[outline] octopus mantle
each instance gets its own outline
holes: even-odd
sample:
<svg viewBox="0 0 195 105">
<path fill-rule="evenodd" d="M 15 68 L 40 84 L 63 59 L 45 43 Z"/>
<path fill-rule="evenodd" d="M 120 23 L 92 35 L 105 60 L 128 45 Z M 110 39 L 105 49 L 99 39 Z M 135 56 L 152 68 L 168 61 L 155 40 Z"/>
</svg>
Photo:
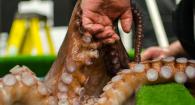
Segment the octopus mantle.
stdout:
<svg viewBox="0 0 195 105">
<path fill-rule="evenodd" d="M 162 59 L 144 62 L 140 62 L 140 53 L 142 37 L 142 23 L 139 11 L 133 9 L 134 19 L 136 30 L 136 56 L 135 62 L 130 63 L 126 52 L 120 40 L 112 45 L 102 45 L 101 47 L 97 46 L 97 41 L 93 38 L 89 36 L 83 35 L 83 31 L 80 24 L 80 10 L 80 1 L 78 0 L 72 16 L 68 31 L 65 39 L 62 45 L 57 58 L 53 64 L 49 72 L 44 79 L 37 78 L 35 74 L 25 66 L 21 67 L 17 66 L 10 70 L 10 74 L 5 75 L 4 77 L 0 79 L 0 105 L 120 105 L 133 104 L 132 97 L 140 86 L 147 84 L 155 84 L 175 81 L 179 83 L 183 83 L 188 82 L 192 83 L 195 79 L 195 61 L 182 58 L 175 59 L 174 57 L 169 57 Z"/>
</svg>

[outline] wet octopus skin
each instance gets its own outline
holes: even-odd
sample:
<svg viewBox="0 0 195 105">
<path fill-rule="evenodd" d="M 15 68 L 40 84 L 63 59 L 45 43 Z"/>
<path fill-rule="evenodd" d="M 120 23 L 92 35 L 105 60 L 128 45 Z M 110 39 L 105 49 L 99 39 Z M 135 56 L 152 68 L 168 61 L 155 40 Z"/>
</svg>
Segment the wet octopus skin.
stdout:
<svg viewBox="0 0 195 105">
<path fill-rule="evenodd" d="M 140 86 L 148 84 L 155 84 L 172 82 L 183 83 L 187 82 L 191 83 L 195 83 L 195 60 L 188 60 L 185 58 L 177 58 L 176 61 L 174 57 L 167 57 L 167 58 L 150 61 L 143 62 L 138 64 L 136 63 L 130 63 L 129 65 L 131 69 L 127 69 L 120 72 L 114 77 L 111 80 L 103 89 L 104 92 L 100 95 L 100 97 L 95 105 L 123 105 L 131 95 L 132 95 L 138 90 Z M 130 105 L 132 104 L 128 104 L 126 105 Z"/>
<path fill-rule="evenodd" d="M 169 82 L 175 81 L 179 83 L 183 83 L 187 81 L 190 82 L 194 82 L 195 78 L 195 60 L 188 60 L 185 58 L 177 58 L 175 61 L 175 57 L 169 57 L 159 60 L 147 61 L 139 64 L 135 63 L 129 63 L 129 67 L 132 69 L 126 69 L 120 72 L 115 76 L 103 87 L 103 91 L 100 96 L 87 97 L 82 100 L 77 101 L 82 103 L 70 103 L 76 101 L 73 99 L 66 100 L 69 98 L 64 92 L 55 95 L 50 91 L 46 85 L 36 78 L 36 76 L 25 66 L 21 67 L 17 66 L 11 70 L 10 69 L 11 74 L 8 74 L 0 80 L 0 89 L 1 87 L 0 94 L 1 98 L 0 105 L 80 105 L 120 105 L 128 99 L 141 85 L 148 84 L 153 84 Z M 59 90 L 67 91 L 66 88 L 62 88 Z M 17 104 L 17 102 L 20 103 L 21 104 Z"/>
<path fill-rule="evenodd" d="M 53 64 L 49 72 L 43 80 L 41 80 L 32 72 L 25 66 L 21 67 L 17 66 L 10 70 L 11 73 L 6 75 L 0 79 L 0 105 L 120 105 L 127 101 L 130 96 L 134 94 L 141 85 L 148 84 L 154 84 L 175 81 L 179 83 L 189 82 L 193 82 L 195 78 L 195 60 L 188 60 L 185 58 L 180 58 L 176 59 L 172 57 L 168 57 L 160 60 L 155 60 L 143 62 L 139 62 L 140 60 L 139 55 L 141 47 L 141 43 L 136 41 L 139 48 L 136 48 L 136 57 L 135 62 L 128 63 L 128 58 L 127 54 L 124 49 L 121 42 L 119 41 L 114 44 L 110 45 L 103 45 L 102 47 L 98 47 L 95 43 L 97 41 L 88 36 L 82 34 L 83 29 L 80 29 L 80 10 L 79 5 L 80 1 L 78 0 L 72 17 L 66 37 L 62 45 L 57 58 Z M 142 26 L 138 25 L 142 23 L 139 18 L 139 11 L 134 10 L 135 21 L 137 29 L 137 34 L 140 34 L 138 38 L 140 42 L 142 39 Z M 113 77 L 108 74 L 109 69 L 119 69 L 120 71 Z M 107 56 L 107 55 L 109 50 L 111 55 Z"/>
</svg>

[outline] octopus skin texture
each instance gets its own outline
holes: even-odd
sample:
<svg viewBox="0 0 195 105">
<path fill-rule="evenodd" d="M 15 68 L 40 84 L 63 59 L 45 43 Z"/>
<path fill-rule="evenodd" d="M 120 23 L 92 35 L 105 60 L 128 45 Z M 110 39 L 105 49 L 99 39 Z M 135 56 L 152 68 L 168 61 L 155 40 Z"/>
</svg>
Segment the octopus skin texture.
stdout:
<svg viewBox="0 0 195 105">
<path fill-rule="evenodd" d="M 132 9 L 133 13 L 136 30 L 136 51 L 135 62 L 129 62 L 127 54 L 120 40 L 115 43 L 110 45 L 102 45 L 101 47 L 96 44 L 97 40 L 92 37 L 84 35 L 80 24 L 81 19 L 80 0 L 78 0 L 74 10 L 72 16 L 67 34 L 58 54 L 58 56 L 47 75 L 42 79 L 38 78 L 28 67 L 22 66 L 23 67 L 17 66 L 10 70 L 10 74 L 5 75 L 4 77 L 0 78 L 0 105 L 127 105 L 134 104 L 132 98 L 141 85 L 148 84 L 155 84 L 175 81 L 179 83 L 184 83 L 186 82 L 193 83 L 195 79 L 195 60 L 189 60 L 185 58 L 178 58 L 170 57 L 148 61 L 140 62 L 140 52 L 143 35 L 142 29 L 143 27 L 140 14 L 136 9 Z"/>
</svg>

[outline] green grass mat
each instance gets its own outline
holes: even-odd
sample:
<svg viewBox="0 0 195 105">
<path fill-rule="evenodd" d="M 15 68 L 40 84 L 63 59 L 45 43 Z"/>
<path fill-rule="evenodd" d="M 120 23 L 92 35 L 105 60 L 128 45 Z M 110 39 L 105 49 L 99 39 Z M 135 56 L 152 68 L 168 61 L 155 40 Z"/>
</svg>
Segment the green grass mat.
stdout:
<svg viewBox="0 0 195 105">
<path fill-rule="evenodd" d="M 151 85 L 143 86 L 138 92 L 136 95 L 136 105 L 195 105 L 195 100 L 191 95 L 189 92 L 183 85 L 174 83 L 169 83 L 171 84 L 167 84 Z"/>
<path fill-rule="evenodd" d="M 45 75 L 47 73 L 56 57 L 54 56 L 13 56 L 9 57 L 0 57 L 0 76 L 2 76 L 8 73 L 10 69 L 17 65 L 21 65 L 20 66 L 24 65 L 28 67 L 37 74 L 37 76 L 41 77 Z"/>
</svg>

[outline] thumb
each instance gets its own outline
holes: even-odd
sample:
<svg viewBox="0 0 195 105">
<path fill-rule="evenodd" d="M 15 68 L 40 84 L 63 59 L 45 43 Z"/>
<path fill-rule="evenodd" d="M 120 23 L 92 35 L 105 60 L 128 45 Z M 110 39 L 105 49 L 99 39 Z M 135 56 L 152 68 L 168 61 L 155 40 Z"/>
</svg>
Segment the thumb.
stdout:
<svg viewBox="0 0 195 105">
<path fill-rule="evenodd" d="M 129 9 L 123 13 L 120 18 L 121 22 L 121 26 L 124 32 L 128 33 L 128 31 L 129 33 L 131 28 L 132 22 L 132 14 L 131 9 Z"/>
<path fill-rule="evenodd" d="M 150 53 L 151 52 L 145 51 L 141 53 L 141 60 L 143 61 L 148 60 L 152 57 Z"/>
<path fill-rule="evenodd" d="M 151 47 L 147 49 L 141 54 L 141 56 L 143 61 L 146 60 L 157 58 L 163 57 L 164 56 L 163 53 L 162 49 L 158 47 Z"/>
</svg>

